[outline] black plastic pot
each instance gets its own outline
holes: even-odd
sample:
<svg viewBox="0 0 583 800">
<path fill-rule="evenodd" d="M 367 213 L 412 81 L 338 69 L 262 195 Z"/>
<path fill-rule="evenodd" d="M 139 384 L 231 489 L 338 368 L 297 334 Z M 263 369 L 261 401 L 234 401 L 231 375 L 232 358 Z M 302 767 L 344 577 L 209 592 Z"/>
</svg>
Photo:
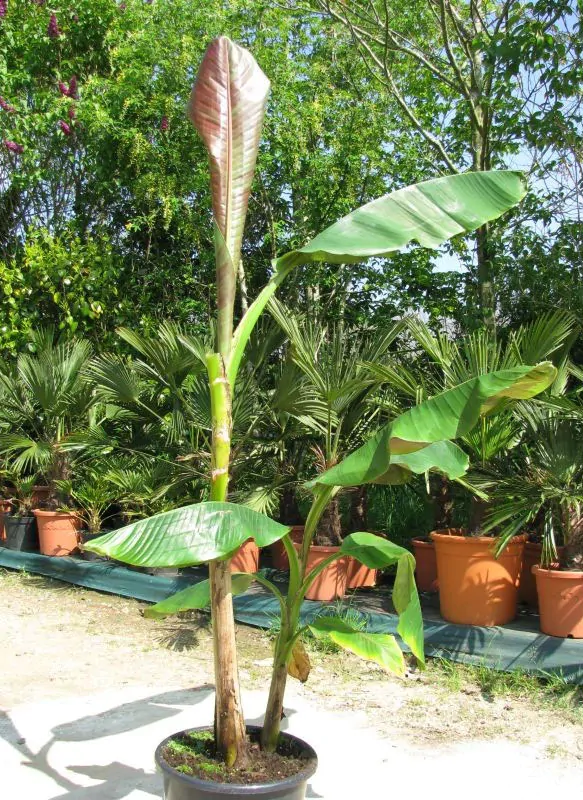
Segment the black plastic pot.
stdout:
<svg viewBox="0 0 583 800">
<path fill-rule="evenodd" d="M 183 731 L 166 738 L 157 748 L 155 754 L 156 764 L 163 774 L 164 788 L 164 800 L 223 800 L 227 797 L 234 798 L 248 798 L 258 796 L 266 800 L 304 800 L 308 780 L 317 769 L 317 756 L 312 747 L 300 739 L 287 733 L 282 733 L 281 737 L 287 742 L 294 755 L 308 759 L 306 768 L 294 776 L 270 783 L 249 785 L 212 782 L 178 772 L 165 762 L 160 753 L 171 739 L 189 732 Z M 247 732 L 251 737 L 258 738 L 262 728 L 255 726 L 247 726 Z M 200 727 L 192 730 L 203 731 L 209 729 Z"/>
<path fill-rule="evenodd" d="M 145 568 L 145 572 L 150 575 L 157 576 L 172 578 L 180 576 L 181 572 L 180 568 Z"/>
<path fill-rule="evenodd" d="M 97 561 L 101 562 L 110 561 L 107 557 L 98 555 L 98 554 L 80 549 L 77 555 L 87 561 Z M 81 543 L 88 543 L 110 531 L 102 531 L 97 533 L 91 534 L 85 531 L 80 531 L 79 535 Z"/>
<path fill-rule="evenodd" d="M 4 522 L 6 538 L 3 545 L 8 549 L 27 552 L 39 552 L 39 542 L 36 518 L 33 516 L 22 516 L 5 514 L 4 518 Z"/>
</svg>

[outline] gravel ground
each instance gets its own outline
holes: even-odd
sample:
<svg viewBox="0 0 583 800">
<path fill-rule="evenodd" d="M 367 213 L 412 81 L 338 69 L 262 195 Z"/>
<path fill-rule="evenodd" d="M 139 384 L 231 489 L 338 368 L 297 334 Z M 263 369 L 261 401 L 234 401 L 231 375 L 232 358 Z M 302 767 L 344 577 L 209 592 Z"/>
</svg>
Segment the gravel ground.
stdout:
<svg viewBox="0 0 583 800">
<path fill-rule="evenodd" d="M 207 616 L 202 614 L 160 622 L 145 619 L 140 613 L 146 604 L 64 584 L 53 580 L 5 570 L 0 572 L 0 598 L 3 610 L 0 637 L 1 666 L 0 707 L 4 712 L 34 702 L 84 697 L 131 687 L 158 686 L 197 688 L 212 686 L 212 648 Z M 438 748 L 460 743 L 507 740 L 526 747 L 540 759 L 563 763 L 567 768 L 580 769 L 583 758 L 583 713 L 577 693 L 558 693 L 556 702 L 540 692 L 532 681 L 504 692 L 489 692 L 465 668 L 432 664 L 425 673 L 414 672 L 403 681 L 384 674 L 376 665 L 363 662 L 348 654 L 311 652 L 312 673 L 307 684 L 289 683 L 293 695 L 320 709 L 357 715 L 371 732 L 416 748 Z M 239 625 L 238 636 L 242 684 L 245 691 L 267 691 L 271 646 L 267 633 Z"/>
</svg>

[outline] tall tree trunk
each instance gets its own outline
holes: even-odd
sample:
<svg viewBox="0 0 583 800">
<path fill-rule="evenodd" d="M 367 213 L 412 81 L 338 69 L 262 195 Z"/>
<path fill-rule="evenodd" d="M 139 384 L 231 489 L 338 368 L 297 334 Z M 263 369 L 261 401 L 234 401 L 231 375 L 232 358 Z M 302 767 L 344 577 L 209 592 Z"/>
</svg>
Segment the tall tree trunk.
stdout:
<svg viewBox="0 0 583 800">
<path fill-rule="evenodd" d="M 487 97 L 485 77 L 485 54 L 473 40 L 468 43 L 471 54 L 470 95 L 473 111 L 470 115 L 473 163 L 473 169 L 477 171 L 488 171 L 491 167 L 490 136 L 491 112 Z M 490 226 L 486 224 L 477 230 L 476 241 L 477 274 L 480 308 L 484 325 L 494 338 L 496 333 L 495 312 L 495 295 L 492 271 L 492 256 L 490 240 Z M 471 9 L 473 26 L 476 31 L 481 33 L 484 29 L 484 21 L 487 17 L 483 0 L 472 0 Z"/>
</svg>

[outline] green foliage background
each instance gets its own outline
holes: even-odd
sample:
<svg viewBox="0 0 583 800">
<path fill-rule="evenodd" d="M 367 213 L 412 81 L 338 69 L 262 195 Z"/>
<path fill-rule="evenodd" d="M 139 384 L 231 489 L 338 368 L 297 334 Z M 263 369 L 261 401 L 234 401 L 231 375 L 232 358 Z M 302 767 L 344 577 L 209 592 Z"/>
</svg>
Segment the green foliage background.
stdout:
<svg viewBox="0 0 583 800">
<path fill-rule="evenodd" d="M 113 332 L 121 325 L 152 330 L 159 319 L 172 318 L 195 331 L 206 329 L 213 291 L 214 267 L 206 155 L 184 112 L 198 63 L 210 39 L 222 32 L 251 48 L 273 86 L 244 245 L 246 277 L 250 297 L 264 283 L 272 256 L 304 241 L 354 207 L 393 188 L 436 176 L 440 170 L 426 144 L 411 132 L 398 107 L 358 57 L 349 35 L 322 18 L 264 0 L 194 3 L 183 0 L 128 1 L 80 0 L 48 6 L 28 0 L 8 0 L 7 13 L 0 21 L 0 90 L 7 109 L 0 110 L 0 352 L 15 353 L 25 342 L 27 332 L 45 321 L 91 338 L 100 348 L 120 345 Z M 450 248 L 465 261 L 469 272 L 433 272 L 436 256 L 417 248 L 385 262 L 353 266 L 323 265 L 306 268 L 284 289 L 285 300 L 301 310 L 317 308 L 324 317 L 370 326 L 412 309 L 426 312 L 433 321 L 447 318 L 470 327 L 479 319 L 471 261 L 472 241 L 455 241 Z M 561 305 L 581 314 L 581 223 L 579 218 L 562 219 L 559 213 L 561 181 L 548 195 L 538 185 L 521 212 L 500 231 L 495 266 L 500 316 L 513 325 L 544 309 Z M 500 154 L 517 153 L 528 136 L 552 143 L 564 140 L 567 122 L 571 151 L 580 152 L 580 119 L 577 103 L 561 114 L 562 98 L 578 96 L 580 19 L 574 3 L 560 2 L 556 11 L 571 14 L 573 40 L 570 51 L 559 37 L 542 36 L 536 25 L 544 10 L 540 4 L 523 2 L 517 24 L 492 44 L 510 79 L 523 69 L 536 73 L 555 99 L 554 110 L 527 124 L 512 102 L 500 98 L 497 112 L 506 126 Z M 447 135 L 452 154 L 462 154 L 466 135 L 462 117 L 443 118 L 449 103 L 422 74 L 409 71 L 409 87 L 424 123 Z M 415 23 L 430 45 L 436 36 L 421 6 L 402 10 L 404 24 Z M 58 86 L 76 77 L 78 97 L 64 96 Z M 47 28 L 54 12 L 61 35 L 51 39 Z M 5 147 L 8 140 L 24 147 L 20 155 Z"/>
</svg>

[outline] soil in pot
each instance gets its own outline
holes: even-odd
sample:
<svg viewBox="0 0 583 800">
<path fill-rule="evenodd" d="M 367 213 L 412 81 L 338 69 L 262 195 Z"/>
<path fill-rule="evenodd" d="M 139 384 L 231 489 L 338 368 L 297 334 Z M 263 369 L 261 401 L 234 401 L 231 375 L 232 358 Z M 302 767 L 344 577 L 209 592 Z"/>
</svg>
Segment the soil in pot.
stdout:
<svg viewBox="0 0 583 800">
<path fill-rule="evenodd" d="M 487 537 L 472 537 L 434 532 L 431 537 L 435 544 L 439 586 L 440 610 L 443 618 L 453 623 L 491 627 L 508 623 L 516 617 L 518 587 L 526 536 L 517 536 L 509 544 L 499 558 L 493 556 L 494 539 Z"/>
<path fill-rule="evenodd" d="M 6 538 L 2 545 L 8 549 L 24 552 L 39 552 L 39 540 L 36 520 L 34 516 L 24 516 L 5 514 L 4 521 L 6 534 Z"/>
<path fill-rule="evenodd" d="M 538 608 L 538 595 L 535 576 L 532 569 L 535 565 L 539 565 L 541 561 L 542 547 L 541 543 L 531 542 L 527 541 L 525 545 L 522 568 L 520 576 L 519 591 L 518 597 L 520 602 L 526 603 L 529 606 L 534 609 Z M 560 562 L 565 551 L 565 547 L 557 547 L 559 562 Z"/>
<path fill-rule="evenodd" d="M 68 556 L 77 548 L 79 531 L 81 526 L 81 521 L 75 514 L 36 509 L 33 512 L 37 520 L 41 554 L 52 556 Z"/>
<path fill-rule="evenodd" d="M 305 596 L 308 600 L 330 601 L 344 597 L 347 586 L 347 558 L 341 558 L 328 565 L 317 577 L 308 590 Z M 339 547 L 333 546 L 327 546 L 311 545 L 308 556 L 307 567 L 308 573 L 330 555 L 339 551 Z M 294 542 L 294 546 L 299 553 L 301 545 Z"/>
<path fill-rule="evenodd" d="M 413 551 L 416 563 L 415 576 L 418 590 L 422 592 L 438 592 L 437 566 L 434 542 L 430 539 L 416 538 L 412 540 Z"/>
<path fill-rule="evenodd" d="M 156 762 L 163 772 L 166 800 L 193 800 L 199 798 L 223 797 L 225 793 L 233 797 L 241 796 L 250 797 L 259 794 L 265 798 L 279 798 L 283 800 L 300 800 L 304 799 L 307 780 L 317 769 L 317 757 L 313 749 L 304 742 L 286 733 L 280 734 L 280 743 L 276 753 L 264 753 L 259 747 L 260 728 L 248 725 L 247 730 L 250 743 L 248 764 L 244 767 L 227 767 L 216 755 L 213 733 L 208 729 L 198 729 L 173 735 L 160 744 L 156 752 Z"/>
<path fill-rule="evenodd" d="M 230 568 L 232 572 L 236 572 L 257 573 L 259 566 L 259 549 L 253 539 L 248 539 L 239 549 L 231 560 Z"/>
<path fill-rule="evenodd" d="M 565 638 L 583 639 L 583 572 L 577 571 L 550 569 L 545 569 L 535 565 L 532 569 L 535 577 L 539 602 L 540 624 L 541 631 L 547 635 Z"/>
<path fill-rule="evenodd" d="M 284 546 L 281 541 L 276 541 L 270 547 L 272 565 L 275 569 L 283 571 L 289 570 L 289 560 Z M 304 525 L 292 525 L 290 534 L 292 541 L 297 543 L 301 543 L 304 533 Z"/>
</svg>

